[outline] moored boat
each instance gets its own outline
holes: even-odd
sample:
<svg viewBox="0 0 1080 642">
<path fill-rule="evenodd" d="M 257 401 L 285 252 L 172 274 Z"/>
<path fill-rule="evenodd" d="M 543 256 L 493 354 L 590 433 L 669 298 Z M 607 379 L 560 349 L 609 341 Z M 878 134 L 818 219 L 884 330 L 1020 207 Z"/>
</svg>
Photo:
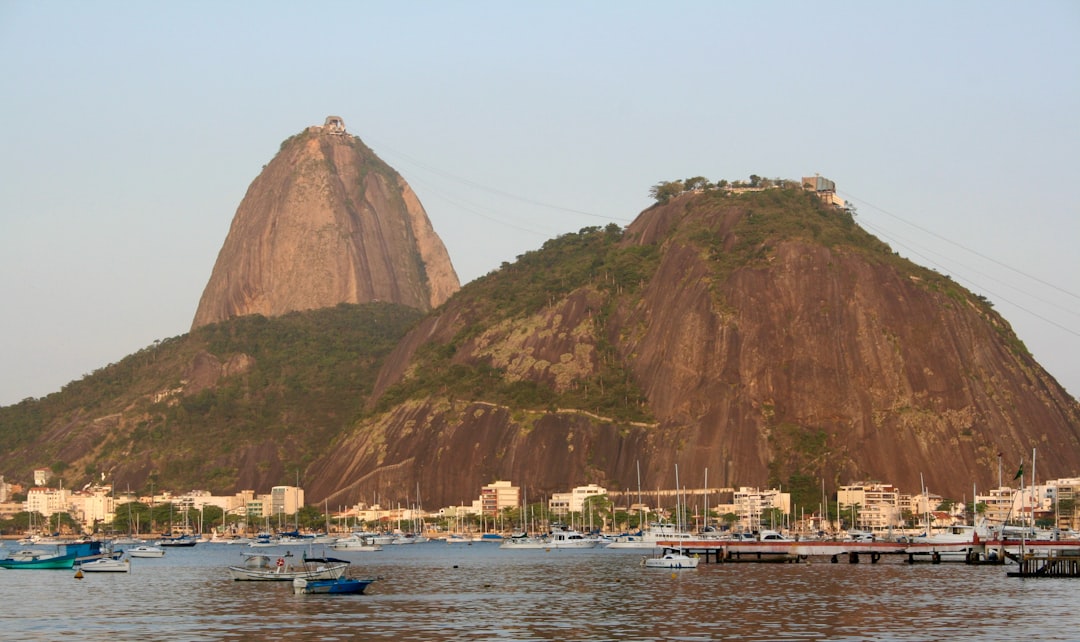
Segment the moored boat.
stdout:
<svg viewBox="0 0 1080 642">
<path fill-rule="evenodd" d="M 659 556 L 644 558 L 641 564 L 648 568 L 683 569 L 693 569 L 698 567 L 699 562 L 699 558 L 688 556 L 681 552 L 677 551 L 668 551 Z"/>
<path fill-rule="evenodd" d="M 679 530 L 675 524 L 654 522 L 645 529 L 635 534 L 625 534 L 616 536 L 612 542 L 607 544 L 607 548 L 617 549 L 622 548 L 656 548 L 661 546 L 660 542 L 692 541 L 698 538 L 688 532 Z"/>
<path fill-rule="evenodd" d="M 130 572 L 130 560 L 126 559 L 120 560 L 106 557 L 102 557 L 94 560 L 81 563 L 77 567 L 84 572 Z"/>
<path fill-rule="evenodd" d="M 499 546 L 500 549 L 542 549 L 550 547 L 548 538 L 540 536 L 531 536 L 526 533 L 517 533 L 503 539 Z"/>
<path fill-rule="evenodd" d="M 165 556 L 165 550 L 158 547 L 147 545 L 140 545 L 127 550 L 129 557 L 146 558 L 159 558 Z"/>
<path fill-rule="evenodd" d="M 294 593 L 298 595 L 303 594 L 356 594 L 363 593 L 367 586 L 374 582 L 375 578 L 365 579 L 340 577 L 335 579 L 325 580 L 298 578 L 293 580 Z"/>
<path fill-rule="evenodd" d="M 331 580 L 343 576 L 350 562 L 346 560 L 326 557 L 318 558 L 304 557 L 301 564 L 294 565 L 287 561 L 292 556 L 287 554 L 273 560 L 271 555 L 255 553 L 244 553 L 245 560 L 243 566 L 231 566 L 227 568 L 235 581 L 290 581 L 300 578 L 307 580 Z"/>
<path fill-rule="evenodd" d="M 333 543 L 328 546 L 333 550 L 338 551 L 369 552 L 376 552 L 382 550 L 382 546 L 361 535 L 355 534 L 348 537 L 338 539 Z"/>
<path fill-rule="evenodd" d="M 561 527 L 553 527 L 549 537 L 548 548 L 571 549 L 583 549 L 596 547 L 599 543 L 599 539 L 594 537 L 587 537 L 583 534 L 575 530 L 563 526 Z"/>
<path fill-rule="evenodd" d="M 70 551 L 62 552 L 58 550 L 53 552 L 37 549 L 25 549 L 14 552 L 7 557 L 0 560 L 0 568 L 9 569 L 69 569 L 73 567 L 77 558 L 77 553 Z"/>
<path fill-rule="evenodd" d="M 182 535 L 177 537 L 163 537 L 156 542 L 156 545 L 160 547 L 193 547 L 198 543 L 198 539 L 189 535 Z"/>
</svg>

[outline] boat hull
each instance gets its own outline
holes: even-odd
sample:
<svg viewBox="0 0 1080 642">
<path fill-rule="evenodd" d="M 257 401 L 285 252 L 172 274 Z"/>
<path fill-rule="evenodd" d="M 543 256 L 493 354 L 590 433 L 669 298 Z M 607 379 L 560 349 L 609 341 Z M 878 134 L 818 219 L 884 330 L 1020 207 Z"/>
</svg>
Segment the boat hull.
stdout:
<svg viewBox="0 0 1080 642">
<path fill-rule="evenodd" d="M 303 565 L 294 566 L 286 564 L 283 558 L 278 558 L 278 562 L 272 565 L 267 563 L 268 557 L 254 554 L 244 566 L 230 566 L 228 570 L 235 581 L 293 581 L 297 579 L 312 580 L 335 580 L 343 576 L 350 563 L 348 561 L 332 558 L 308 558 Z"/>
<path fill-rule="evenodd" d="M 80 564 L 79 568 L 83 573 L 94 572 L 126 573 L 130 572 L 130 561 L 120 561 L 109 558 L 100 558 L 100 559 Z"/>
<path fill-rule="evenodd" d="M 700 560 L 696 557 L 691 557 L 679 554 L 666 554 L 659 557 L 647 558 L 643 561 L 643 565 L 648 568 L 679 569 L 693 569 L 697 568 Z"/>
<path fill-rule="evenodd" d="M 58 569 L 72 569 L 76 560 L 76 555 L 72 554 L 66 555 L 49 556 L 30 559 L 17 559 L 9 558 L 0 560 L 0 568 L 15 570 L 35 570 Z"/>
<path fill-rule="evenodd" d="M 311 580 L 298 578 L 293 581 L 294 594 L 361 594 L 375 579 L 352 579 L 343 577 L 332 580 Z"/>
</svg>

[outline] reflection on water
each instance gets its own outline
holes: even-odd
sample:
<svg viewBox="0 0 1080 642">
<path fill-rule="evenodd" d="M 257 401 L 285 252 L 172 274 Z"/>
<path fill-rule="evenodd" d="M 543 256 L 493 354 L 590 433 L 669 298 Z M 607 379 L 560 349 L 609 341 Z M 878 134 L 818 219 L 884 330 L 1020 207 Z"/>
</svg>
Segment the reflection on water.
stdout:
<svg viewBox="0 0 1080 642">
<path fill-rule="evenodd" d="M 1007 579 L 1004 568 L 955 565 L 903 564 L 900 559 L 854 565 L 814 561 L 809 564 L 703 564 L 696 570 L 673 571 L 640 567 L 641 553 L 632 551 L 502 550 L 492 543 L 468 546 L 433 543 L 385 548 L 379 553 L 334 553 L 355 561 L 349 574 L 384 576 L 361 596 L 293 595 L 289 583 L 233 582 L 224 567 L 240 562 L 240 547 L 217 544 L 170 550 L 163 559 L 135 559 L 132 574 L 90 574 L 77 581 L 71 571 L 0 571 L 0 638 L 16 640 L 358 640 L 703 640 L 971 640 L 1004 639 L 1075 640 L 1080 638 L 1080 603 L 1077 579 Z"/>
</svg>

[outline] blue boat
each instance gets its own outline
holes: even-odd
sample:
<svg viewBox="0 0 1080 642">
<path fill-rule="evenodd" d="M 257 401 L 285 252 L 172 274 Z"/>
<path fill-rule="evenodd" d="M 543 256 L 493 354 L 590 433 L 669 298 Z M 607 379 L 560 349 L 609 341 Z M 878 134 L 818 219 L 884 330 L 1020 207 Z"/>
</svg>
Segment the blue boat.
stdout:
<svg viewBox="0 0 1080 642">
<path fill-rule="evenodd" d="M 296 578 L 293 582 L 294 593 L 298 595 L 303 594 L 358 594 L 363 593 L 367 586 L 374 582 L 375 578 L 363 579 L 341 577 L 336 579 L 322 580 L 306 580 L 302 578 Z"/>
<path fill-rule="evenodd" d="M 15 552 L 0 560 L 0 568 L 9 569 L 72 569 L 75 563 L 77 555 L 73 552 L 64 552 L 59 549 L 55 552 L 48 552 L 37 549 L 22 550 Z"/>
</svg>

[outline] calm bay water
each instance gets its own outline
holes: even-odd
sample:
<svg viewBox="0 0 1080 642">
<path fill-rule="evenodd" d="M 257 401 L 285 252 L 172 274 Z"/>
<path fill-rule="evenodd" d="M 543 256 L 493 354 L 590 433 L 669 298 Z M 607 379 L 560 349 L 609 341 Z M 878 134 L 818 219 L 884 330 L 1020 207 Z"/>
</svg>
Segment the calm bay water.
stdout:
<svg viewBox="0 0 1080 642">
<path fill-rule="evenodd" d="M 1080 579 L 1008 579 L 1003 567 L 970 567 L 954 564 L 905 564 L 899 559 L 853 565 L 812 559 L 810 564 L 702 564 L 697 570 L 671 571 L 640 567 L 642 551 L 587 550 L 505 551 L 492 544 L 454 545 L 437 542 L 387 548 L 377 553 L 330 553 L 354 561 L 349 575 L 382 576 L 365 594 L 352 596 L 294 595 L 290 583 L 233 582 L 225 567 L 239 563 L 246 547 L 203 544 L 191 549 L 170 549 L 162 559 L 134 559 L 131 574 L 90 574 L 78 581 L 72 571 L 0 571 L 0 639 L 7 640 L 529 640 L 1007 640 L 1080 640 Z"/>
</svg>

